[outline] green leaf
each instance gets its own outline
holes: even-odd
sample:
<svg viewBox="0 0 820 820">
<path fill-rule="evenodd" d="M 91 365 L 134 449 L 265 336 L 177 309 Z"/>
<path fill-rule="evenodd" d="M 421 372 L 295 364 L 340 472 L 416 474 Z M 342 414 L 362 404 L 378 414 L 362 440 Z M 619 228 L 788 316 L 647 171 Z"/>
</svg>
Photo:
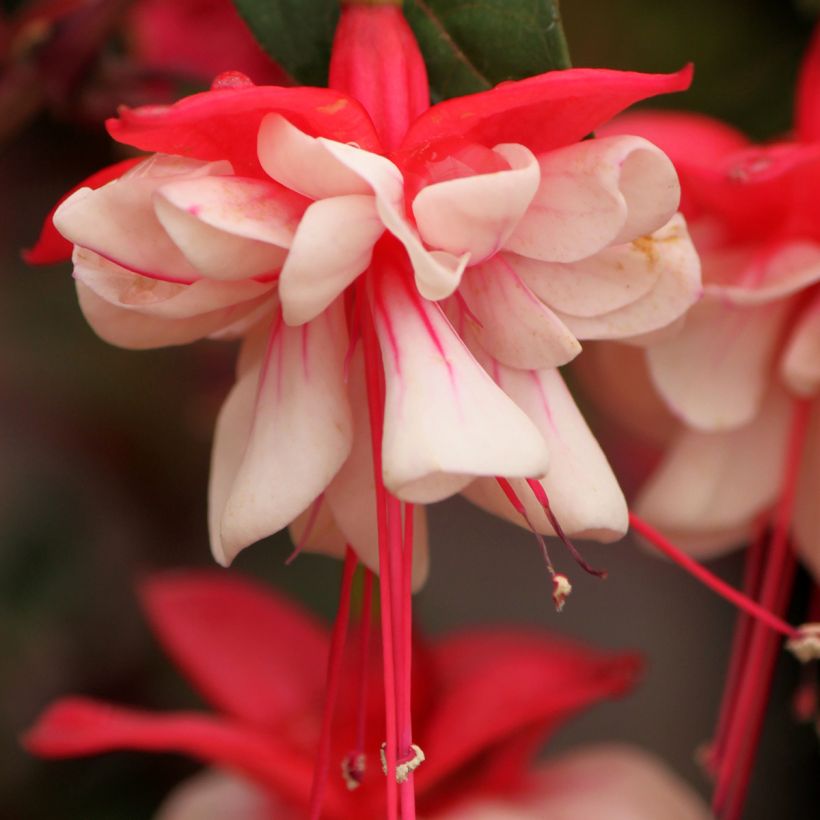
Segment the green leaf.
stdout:
<svg viewBox="0 0 820 820">
<path fill-rule="evenodd" d="M 434 97 L 441 99 L 485 90 L 502 81 L 519 79 L 555 69 L 569 68 L 570 64 L 568 49 L 560 18 L 559 0 L 404 0 L 404 12 L 417 37 L 426 61 Z"/>
<path fill-rule="evenodd" d="M 331 45 L 339 14 L 339 0 L 233 0 L 234 4 L 263 48 L 297 83 L 305 85 L 326 86 L 327 82 Z"/>
</svg>

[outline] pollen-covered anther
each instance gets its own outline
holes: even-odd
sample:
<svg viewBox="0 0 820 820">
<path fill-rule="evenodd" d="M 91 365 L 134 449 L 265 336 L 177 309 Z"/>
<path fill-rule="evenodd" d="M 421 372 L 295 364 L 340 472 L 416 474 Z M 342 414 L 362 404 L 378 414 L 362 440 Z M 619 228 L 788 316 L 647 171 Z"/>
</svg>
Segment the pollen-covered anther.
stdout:
<svg viewBox="0 0 820 820">
<path fill-rule="evenodd" d="M 412 772 L 413 772 L 425 761 L 426 757 L 422 749 L 416 744 L 411 744 L 409 749 L 413 752 L 411 757 L 402 759 L 397 761 L 396 770 L 396 781 L 400 784 L 405 783 Z M 386 743 L 382 743 L 380 750 L 380 754 L 383 774 L 387 775 L 388 769 L 386 755 Z"/>
<path fill-rule="evenodd" d="M 802 625 L 799 629 L 797 636 L 787 641 L 786 648 L 799 660 L 803 663 L 808 663 L 814 660 L 820 659 L 820 623 L 810 623 Z"/>
<path fill-rule="evenodd" d="M 341 764 L 342 777 L 348 790 L 353 791 L 360 787 L 362 784 L 366 770 L 366 756 L 362 753 L 351 753 L 344 757 Z"/>
<path fill-rule="evenodd" d="M 561 573 L 558 573 L 553 576 L 553 590 L 552 597 L 557 612 L 562 612 L 567 599 L 572 591 L 572 586 L 567 576 Z"/>
</svg>

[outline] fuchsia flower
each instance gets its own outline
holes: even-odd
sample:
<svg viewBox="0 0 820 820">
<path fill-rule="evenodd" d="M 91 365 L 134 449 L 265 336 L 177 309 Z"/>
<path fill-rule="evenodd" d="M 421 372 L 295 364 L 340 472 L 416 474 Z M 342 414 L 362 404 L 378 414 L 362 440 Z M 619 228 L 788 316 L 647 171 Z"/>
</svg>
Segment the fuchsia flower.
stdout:
<svg viewBox="0 0 820 820">
<path fill-rule="evenodd" d="M 691 71 L 665 76 L 588 69 L 555 72 L 430 107 L 426 70 L 412 34 L 397 7 L 345 5 L 334 44 L 329 88 L 257 87 L 237 73 L 220 76 L 212 90 L 166 105 L 124 111 L 108 125 L 112 137 L 154 155 L 75 191 L 58 207 L 33 256 L 44 261 L 72 251 L 80 306 L 100 337 L 132 349 L 183 343 L 206 336 L 244 339 L 234 387 L 217 422 L 210 486 L 210 528 L 213 554 L 224 565 L 248 545 L 291 524 L 299 547 L 341 555 L 350 544 L 364 564 L 380 573 L 387 726 L 388 818 L 396 817 L 396 773 L 413 748 L 410 715 L 410 591 L 426 574 L 427 554 L 423 506 L 462 491 L 482 506 L 543 533 L 615 540 L 628 528 L 627 509 L 617 482 L 556 369 L 579 353 L 579 339 L 628 338 L 642 344 L 679 318 L 700 294 L 699 262 L 677 209 L 679 189 L 673 166 L 657 147 L 638 137 L 583 138 L 638 99 L 687 87 Z M 401 789 L 403 820 L 412 819 L 413 777 Z M 560 606 L 569 589 L 565 577 L 556 575 L 554 597 Z"/>
<path fill-rule="evenodd" d="M 248 581 L 204 572 L 158 576 L 143 585 L 141 599 L 151 624 L 167 652 L 216 712 L 150 713 L 80 698 L 65 698 L 49 708 L 25 738 L 33 753 L 50 758 L 74 757 L 119 749 L 187 753 L 215 768 L 180 786 L 158 813 L 161 820 L 201 820 L 231 817 L 235 820 L 289 820 L 305 816 L 319 731 L 328 634 L 315 620 L 284 599 Z M 578 712 L 604 698 L 621 696 L 633 684 L 639 665 L 634 655 L 598 653 L 542 634 L 498 629 L 461 633 L 416 647 L 413 659 L 420 673 L 413 693 L 418 736 L 430 755 L 428 765 L 417 771 L 419 810 L 429 820 L 578 817 L 695 820 L 708 817 L 698 801 L 679 781 L 650 758 L 626 748 L 606 747 L 579 752 L 527 772 L 530 759 L 545 737 Z M 331 820 L 384 817 L 384 799 L 377 751 L 384 723 L 379 709 L 366 702 L 357 719 L 336 721 L 335 759 L 340 762 L 361 732 L 368 754 L 359 789 L 346 789 L 339 769 L 328 785 L 324 816 Z M 358 704 L 361 694 L 356 663 L 341 697 Z"/>
</svg>

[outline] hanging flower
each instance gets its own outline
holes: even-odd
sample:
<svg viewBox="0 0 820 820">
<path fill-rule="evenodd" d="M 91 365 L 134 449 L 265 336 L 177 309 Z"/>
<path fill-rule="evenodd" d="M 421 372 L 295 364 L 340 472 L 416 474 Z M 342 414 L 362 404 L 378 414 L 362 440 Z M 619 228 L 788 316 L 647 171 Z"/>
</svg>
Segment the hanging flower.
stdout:
<svg viewBox="0 0 820 820">
<path fill-rule="evenodd" d="M 281 820 L 306 816 L 320 723 L 329 635 L 317 621 L 283 598 L 246 580 L 202 572 L 159 575 L 143 585 L 141 599 L 152 627 L 168 653 L 215 712 L 148 713 L 83 698 L 66 698 L 50 707 L 24 739 L 33 753 L 50 758 L 73 757 L 120 749 L 186 753 L 214 767 L 177 788 L 159 812 L 161 820 L 233 818 L 237 820 Z M 684 786 L 649 757 L 624 747 L 605 747 L 574 753 L 528 772 L 529 762 L 545 737 L 566 720 L 603 698 L 620 696 L 633 684 L 639 665 L 635 656 L 594 652 L 565 641 L 531 632 L 492 629 L 460 633 L 416 647 L 417 683 L 413 693 L 418 736 L 428 755 L 428 763 L 416 773 L 420 816 L 437 819 L 519 817 L 581 816 L 646 818 L 671 817 L 706 819 L 706 811 Z M 360 709 L 336 721 L 334 767 L 325 798 L 325 817 L 334 820 L 385 816 L 378 748 L 384 723 L 381 709 L 360 697 L 379 664 L 346 667 L 348 678 L 340 697 Z M 357 788 L 347 788 L 339 766 L 362 732 L 365 763 L 359 766 Z"/>
</svg>

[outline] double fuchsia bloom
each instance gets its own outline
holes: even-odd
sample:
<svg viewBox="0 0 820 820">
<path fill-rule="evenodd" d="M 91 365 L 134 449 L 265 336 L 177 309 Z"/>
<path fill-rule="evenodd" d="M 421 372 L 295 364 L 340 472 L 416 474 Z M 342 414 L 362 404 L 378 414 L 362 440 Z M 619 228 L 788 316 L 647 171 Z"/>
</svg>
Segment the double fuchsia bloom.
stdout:
<svg viewBox="0 0 820 820">
<path fill-rule="evenodd" d="M 152 626 L 166 651 L 215 712 L 146 712 L 72 696 L 52 705 L 28 734 L 25 745 L 35 754 L 50 758 L 74 757 L 121 749 L 188 754 L 215 768 L 183 784 L 160 809 L 158 820 L 294 820 L 305 816 L 319 728 L 328 635 L 321 625 L 286 600 L 250 582 L 208 573 L 182 573 L 155 577 L 143 585 L 141 599 Z M 428 764 L 417 771 L 419 810 L 427 820 L 575 817 L 704 820 L 708 814 L 693 795 L 660 765 L 630 749 L 608 746 L 579 752 L 530 770 L 529 762 L 545 737 L 574 715 L 603 699 L 623 695 L 633 684 L 640 665 L 634 656 L 595 652 L 555 638 L 523 631 L 489 630 L 456 634 L 416 648 L 414 662 L 421 673 L 414 694 L 418 736 L 430 754 Z M 358 789 L 349 792 L 340 779 L 331 782 L 324 805 L 327 820 L 356 820 L 386 816 L 377 755 L 370 755 Z M 369 748 L 378 748 L 384 717 L 372 707 L 363 713 L 363 732 Z M 338 721 L 337 745 L 340 758 L 355 742 L 358 721 Z M 354 681 L 342 695 L 358 697 Z"/>
<path fill-rule="evenodd" d="M 343 12 L 331 64 L 331 89 L 256 87 L 234 74 L 220 78 L 212 91 L 165 106 L 126 111 L 108 125 L 115 139 L 157 154 L 98 188 L 82 187 L 57 208 L 53 222 L 72 246 L 82 310 L 102 338 L 131 348 L 181 343 L 205 336 L 244 336 L 237 380 L 217 423 L 210 491 L 211 540 L 216 559 L 227 564 L 242 548 L 294 522 L 300 546 L 341 555 L 348 542 L 367 566 L 381 569 L 388 787 L 412 748 L 410 712 L 410 582 L 424 580 L 427 556 L 422 505 L 464 490 L 482 505 L 547 533 L 558 530 L 612 541 L 628 527 L 625 502 L 612 472 L 555 369 L 578 354 L 580 338 L 642 338 L 678 319 L 699 294 L 699 264 L 677 209 L 679 188 L 673 167 L 656 146 L 634 137 L 581 141 L 603 122 L 638 99 L 688 86 L 690 72 L 661 76 L 590 70 L 551 73 L 430 108 L 425 66 L 398 8 L 347 6 Z M 62 241 L 48 230 L 34 254 L 42 259 L 59 255 Z M 412 818 L 412 777 L 402 789 L 403 820 Z M 388 798 L 388 817 L 396 817 L 395 800 Z"/>
</svg>

